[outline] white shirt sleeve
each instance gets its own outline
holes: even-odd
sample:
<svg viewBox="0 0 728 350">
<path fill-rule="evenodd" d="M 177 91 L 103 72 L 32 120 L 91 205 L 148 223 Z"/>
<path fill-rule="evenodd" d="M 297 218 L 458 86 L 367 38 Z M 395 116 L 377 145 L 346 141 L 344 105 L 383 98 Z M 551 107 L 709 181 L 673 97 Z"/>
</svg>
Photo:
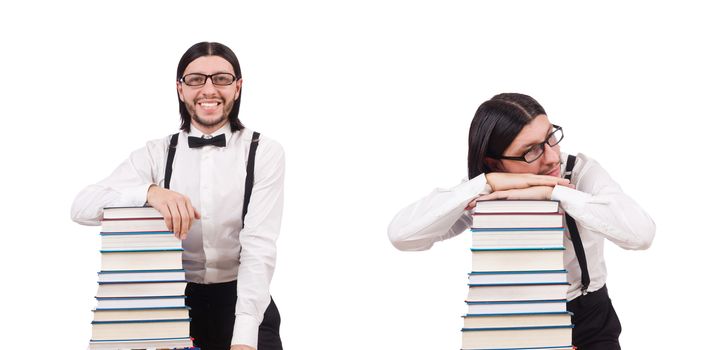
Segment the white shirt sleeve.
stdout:
<svg viewBox="0 0 728 350">
<path fill-rule="evenodd" d="M 623 192 L 619 186 L 597 162 L 580 154 L 574 170 L 574 178 L 572 183 L 576 184 L 576 189 L 560 186 L 555 186 L 551 198 L 559 201 L 564 210 L 575 219 L 578 224 L 601 234 L 606 238 L 623 248 L 636 250 L 641 249 L 647 249 L 651 244 L 655 234 L 655 224 L 646 212 L 633 200 Z"/>
<path fill-rule="evenodd" d="M 71 219 L 79 224 L 96 226 L 100 224 L 104 207 L 123 206 L 143 206 L 146 202 L 147 189 L 155 182 L 153 172 L 156 164 L 159 160 L 154 158 L 154 154 L 160 156 L 167 153 L 157 149 L 163 146 L 164 140 L 149 141 L 146 147 L 135 151 L 104 180 L 83 189 L 76 197 L 71 208 Z"/>
<path fill-rule="evenodd" d="M 427 196 L 411 204 L 403 209 L 394 217 L 389 226 L 388 233 L 391 242 L 398 249 L 408 251 L 428 250 L 436 242 L 449 238 L 459 234 L 472 225 L 472 217 L 470 211 L 465 210 L 468 203 L 480 194 L 490 193 L 490 188 L 486 183 L 485 175 L 482 174 L 470 180 L 448 189 L 436 189 Z"/>
<path fill-rule="evenodd" d="M 258 329 L 263 319 L 264 313 L 270 302 L 269 288 L 276 262 L 276 241 L 280 233 L 283 203 L 285 159 L 282 147 L 273 140 L 261 138 L 255 161 L 255 179 L 244 227 L 240 232 L 239 238 L 241 247 L 239 272 L 238 270 L 236 317 L 231 344 L 244 344 L 257 348 L 258 338 Z"/>
</svg>

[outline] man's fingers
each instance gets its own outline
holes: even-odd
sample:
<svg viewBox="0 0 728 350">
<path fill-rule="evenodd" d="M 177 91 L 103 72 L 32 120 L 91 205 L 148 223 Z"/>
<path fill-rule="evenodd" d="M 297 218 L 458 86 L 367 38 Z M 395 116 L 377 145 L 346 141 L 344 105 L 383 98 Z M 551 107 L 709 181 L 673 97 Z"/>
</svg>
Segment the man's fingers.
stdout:
<svg viewBox="0 0 728 350">
<path fill-rule="evenodd" d="M 506 190 L 508 191 L 501 191 L 496 194 L 496 199 L 510 199 L 510 198 L 512 191 L 510 190 Z"/>
<path fill-rule="evenodd" d="M 480 198 L 480 200 L 482 200 L 486 201 L 495 199 L 495 194 L 498 192 L 493 192 L 489 194 Z"/>
<path fill-rule="evenodd" d="M 184 208 L 183 208 L 185 212 L 186 216 L 186 229 L 181 238 L 186 239 L 188 233 L 196 217 L 194 208 L 193 208 L 189 198 L 185 197 Z"/>
<path fill-rule="evenodd" d="M 470 210 L 474 208 L 477 204 L 478 201 L 484 200 L 488 200 L 489 196 L 493 193 L 485 195 L 480 195 L 471 201 L 465 209 L 466 210 Z"/>
<path fill-rule="evenodd" d="M 188 210 L 184 201 L 180 202 L 177 202 L 177 207 L 180 214 L 180 239 L 185 239 L 191 223 Z"/>
<path fill-rule="evenodd" d="M 173 212 L 173 208 L 169 203 L 165 203 L 164 205 L 164 209 L 166 213 L 165 216 L 165 221 L 168 222 L 168 228 L 170 232 L 172 232 L 178 239 L 178 235 L 175 229 L 175 220 Z"/>
<path fill-rule="evenodd" d="M 552 187 L 558 185 L 566 186 L 571 182 L 566 179 L 545 175 L 535 175 L 529 179 L 528 184 L 530 186 L 550 186 Z"/>
<path fill-rule="evenodd" d="M 477 198 L 473 200 L 466 206 L 465 210 L 471 210 L 475 207 L 477 202 L 480 199 L 478 198 Z"/>
<path fill-rule="evenodd" d="M 173 202 L 169 205 L 171 216 L 172 216 L 173 230 L 174 233 L 177 238 L 180 238 L 180 215 L 179 210 L 174 202 Z"/>
<path fill-rule="evenodd" d="M 172 220 L 170 212 L 167 206 L 165 205 L 158 208 L 156 208 L 162 215 L 164 219 L 166 227 L 168 228 L 168 230 L 173 232 Z"/>
<path fill-rule="evenodd" d="M 558 186 L 559 185 L 565 186 L 570 184 L 570 180 L 567 179 L 559 178 L 557 182 Z"/>
<path fill-rule="evenodd" d="M 159 211 L 164 218 L 168 230 L 174 233 L 176 238 L 184 239 L 189 231 L 195 219 L 199 219 L 200 215 L 195 208 L 193 208 L 191 202 L 188 197 L 166 189 L 157 188 L 157 186 L 151 186 L 148 192 L 148 202 Z"/>
<path fill-rule="evenodd" d="M 508 191 L 499 191 L 493 192 L 487 195 L 480 198 L 480 199 L 485 200 L 490 200 L 507 199 L 510 192 L 510 191 L 506 190 Z"/>
<path fill-rule="evenodd" d="M 191 226 L 194 220 L 200 218 L 196 217 L 199 216 L 188 197 L 187 199 L 186 197 L 185 206 L 186 207 L 188 214 L 190 223 L 190 227 Z"/>
</svg>

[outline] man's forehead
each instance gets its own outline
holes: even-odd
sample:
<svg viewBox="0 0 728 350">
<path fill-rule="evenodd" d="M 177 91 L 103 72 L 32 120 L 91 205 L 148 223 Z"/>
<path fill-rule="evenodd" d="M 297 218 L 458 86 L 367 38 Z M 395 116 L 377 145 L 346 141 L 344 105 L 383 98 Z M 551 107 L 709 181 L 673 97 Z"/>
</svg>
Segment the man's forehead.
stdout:
<svg viewBox="0 0 728 350">
<path fill-rule="evenodd" d="M 234 70 L 232 64 L 224 58 L 220 56 L 202 56 L 189 63 L 185 69 L 185 74 L 194 73 L 203 73 L 207 74 L 222 73 L 229 73 L 234 74 Z"/>
<path fill-rule="evenodd" d="M 524 127 L 514 141 L 517 143 L 516 147 L 523 148 L 535 144 L 543 142 L 550 132 L 552 128 L 551 123 L 544 117 L 539 116 L 530 123 L 525 126 Z"/>
</svg>

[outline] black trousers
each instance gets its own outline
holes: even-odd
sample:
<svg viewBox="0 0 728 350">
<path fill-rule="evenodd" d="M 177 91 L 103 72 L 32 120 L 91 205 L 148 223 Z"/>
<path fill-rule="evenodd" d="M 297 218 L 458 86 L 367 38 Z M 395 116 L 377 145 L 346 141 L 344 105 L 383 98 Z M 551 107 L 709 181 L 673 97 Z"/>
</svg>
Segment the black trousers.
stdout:
<svg viewBox="0 0 728 350">
<path fill-rule="evenodd" d="M 230 350 L 235 317 L 235 310 L 237 299 L 237 281 L 215 284 L 206 284 L 188 283 L 185 290 L 186 304 L 190 309 L 191 322 L 190 327 L 190 335 L 193 339 L 194 345 L 202 350 Z M 257 350 L 283 350 L 279 332 L 280 324 L 280 315 L 272 298 L 265 312 L 264 318 L 259 328 Z"/>
<path fill-rule="evenodd" d="M 573 345 L 580 350 L 621 350 L 618 338 L 621 332 L 621 324 L 609 298 L 606 285 L 598 290 L 579 297 L 567 303 L 567 310 L 573 313 L 572 322 L 575 326 L 572 333 Z"/>
</svg>

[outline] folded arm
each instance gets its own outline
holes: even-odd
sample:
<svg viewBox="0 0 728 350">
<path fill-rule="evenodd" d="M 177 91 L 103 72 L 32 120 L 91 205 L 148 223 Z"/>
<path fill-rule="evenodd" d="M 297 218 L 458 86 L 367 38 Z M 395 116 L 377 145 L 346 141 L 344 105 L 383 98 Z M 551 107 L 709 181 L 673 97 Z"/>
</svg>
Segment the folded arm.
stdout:
<svg viewBox="0 0 728 350">
<path fill-rule="evenodd" d="M 656 229 L 654 222 L 650 217 L 634 200 L 624 193 L 620 187 L 596 161 L 582 159 L 582 169 L 575 171 L 575 179 L 576 189 L 557 186 L 552 193 L 552 199 L 559 200 L 565 211 L 575 219 L 577 223 L 603 235 L 609 240 L 625 249 L 637 250 L 649 248 L 653 240 Z"/>
<path fill-rule="evenodd" d="M 86 187 L 76 197 L 71 208 L 71 219 L 79 224 L 88 225 L 99 225 L 104 207 L 121 206 L 141 206 L 146 203 L 148 188 L 154 183 L 152 171 L 154 160 L 151 156 L 149 146 L 133 152 L 130 157 L 117 167 L 110 176 L 95 184 Z"/>
</svg>

